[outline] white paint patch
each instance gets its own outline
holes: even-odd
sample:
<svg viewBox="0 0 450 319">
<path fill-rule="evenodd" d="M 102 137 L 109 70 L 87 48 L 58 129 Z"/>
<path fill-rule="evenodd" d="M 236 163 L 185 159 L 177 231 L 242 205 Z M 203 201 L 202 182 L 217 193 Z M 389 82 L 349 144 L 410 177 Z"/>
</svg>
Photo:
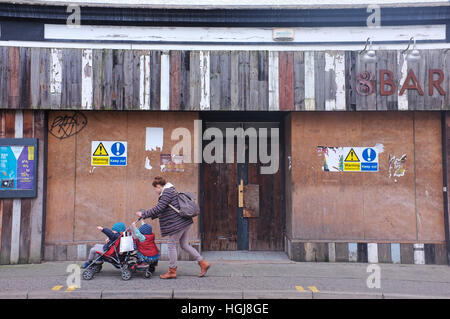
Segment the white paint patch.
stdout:
<svg viewBox="0 0 450 319">
<path fill-rule="evenodd" d="M 92 73 L 93 75 L 92 68 L 92 49 L 84 49 L 82 55 L 82 105 L 81 105 L 83 109 L 92 109 L 93 97 L 93 78 Z"/>
<path fill-rule="evenodd" d="M 147 157 L 146 156 L 145 165 L 144 167 L 148 170 L 151 170 L 152 168 L 150 161 L 151 160 Z"/>
<path fill-rule="evenodd" d="M 400 68 L 401 78 L 399 82 L 400 83 L 404 83 L 406 79 L 408 70 L 407 71 L 407 66 L 406 53 L 402 55 L 401 51 L 397 51 L 397 60 L 399 64 Z M 408 110 L 408 95 L 406 90 L 403 95 L 400 95 L 400 87 L 397 88 L 398 94 L 398 110 Z"/>
<path fill-rule="evenodd" d="M 424 244 L 414 244 L 414 264 L 425 264 L 425 263 Z"/>
<path fill-rule="evenodd" d="M 169 110 L 170 108 L 170 56 L 168 51 L 164 51 L 161 55 L 161 71 L 160 104 L 160 109 L 163 110 Z"/>
<path fill-rule="evenodd" d="M 334 71 L 335 69 L 334 56 L 330 55 L 327 51 L 325 54 L 325 70 L 326 72 L 330 72 L 332 70 Z M 325 110 L 335 110 L 336 106 L 336 102 L 335 98 L 333 99 L 327 99 L 325 102 Z"/>
<path fill-rule="evenodd" d="M 164 135 L 164 129 L 160 127 L 147 127 L 146 130 L 146 141 L 145 150 L 148 151 L 156 151 L 158 147 L 160 150 L 158 151 L 162 151 L 163 147 Z"/>
<path fill-rule="evenodd" d="M 150 56 L 148 55 L 141 55 L 140 58 L 140 109 L 143 110 L 150 110 Z"/>
<path fill-rule="evenodd" d="M 341 53 L 337 53 L 334 60 L 335 64 L 335 72 L 336 92 L 336 110 L 346 110 L 346 98 L 345 75 L 345 53 L 343 52 Z"/>
<path fill-rule="evenodd" d="M 279 110 L 279 57 L 278 52 L 274 51 L 269 51 L 269 72 L 268 76 L 269 86 L 269 110 Z"/>
<path fill-rule="evenodd" d="M 51 60 L 50 89 L 50 93 L 53 94 L 61 94 L 61 89 L 62 89 L 61 85 L 62 81 L 62 50 L 60 49 L 51 49 Z"/>
<path fill-rule="evenodd" d="M 335 76 L 334 80 L 335 88 L 335 96 L 325 101 L 325 110 L 345 110 L 346 105 L 345 104 L 346 100 L 345 99 L 346 94 L 345 89 L 345 56 L 344 52 L 335 52 L 333 55 L 326 51 L 325 56 L 325 71 L 328 72 L 333 71 Z"/>
<path fill-rule="evenodd" d="M 200 51 L 200 84 L 201 88 L 200 105 L 201 110 L 210 110 L 210 51 Z"/>
<path fill-rule="evenodd" d="M 367 244 L 368 250 L 368 262 L 371 263 L 378 263 L 378 248 L 377 243 L 369 243 Z"/>
<path fill-rule="evenodd" d="M 314 51 L 307 51 L 304 53 L 305 73 L 305 77 L 304 81 L 305 85 L 305 110 L 315 110 L 315 77 L 314 64 L 315 66 L 314 59 Z"/>
<path fill-rule="evenodd" d="M 377 153 L 383 153 L 384 151 L 384 145 L 382 144 L 377 143 L 373 148 Z"/>
</svg>

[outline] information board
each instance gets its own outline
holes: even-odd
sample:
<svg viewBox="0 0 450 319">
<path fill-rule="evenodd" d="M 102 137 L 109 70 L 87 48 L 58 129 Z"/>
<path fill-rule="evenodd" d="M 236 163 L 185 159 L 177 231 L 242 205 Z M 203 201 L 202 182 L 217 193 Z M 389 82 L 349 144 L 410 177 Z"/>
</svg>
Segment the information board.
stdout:
<svg viewBox="0 0 450 319">
<path fill-rule="evenodd" d="M 0 140 L 0 198 L 29 198 L 36 197 L 36 191 L 38 152 L 38 143 L 37 139 L 29 138 L 16 139 L 9 138 Z"/>
</svg>

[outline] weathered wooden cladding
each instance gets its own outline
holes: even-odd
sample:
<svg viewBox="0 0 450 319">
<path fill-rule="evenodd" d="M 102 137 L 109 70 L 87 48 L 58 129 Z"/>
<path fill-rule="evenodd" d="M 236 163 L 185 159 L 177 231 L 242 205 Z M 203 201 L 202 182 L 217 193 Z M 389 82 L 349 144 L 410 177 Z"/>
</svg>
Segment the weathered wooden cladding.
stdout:
<svg viewBox="0 0 450 319">
<path fill-rule="evenodd" d="M 304 81 L 305 75 L 304 52 L 299 51 L 295 51 L 293 54 L 294 62 L 293 60 L 294 66 L 294 110 L 305 110 L 305 85 Z"/>
<path fill-rule="evenodd" d="M 61 79 L 61 92 L 60 99 L 61 97 L 60 107 L 58 107 L 58 103 L 55 101 L 56 104 L 53 104 L 53 107 L 57 109 L 81 109 L 81 88 L 82 62 L 82 53 L 80 49 L 62 49 L 62 60 L 61 58 L 62 65 L 61 72 L 62 70 Z"/>
<path fill-rule="evenodd" d="M 377 55 L 377 73 L 380 77 L 382 76 L 386 79 L 386 75 L 380 73 L 380 71 L 385 70 L 389 70 L 398 77 L 398 70 L 397 51 L 378 51 L 376 57 Z M 397 110 L 398 92 L 398 85 L 399 81 L 397 79 L 397 87 L 394 93 L 390 95 L 385 95 L 377 94 L 376 99 L 376 106 L 377 110 L 383 111 L 388 110 Z M 393 90 L 393 88 L 386 84 L 384 88 L 380 87 L 382 86 L 381 77 L 379 82 L 378 80 L 376 88 L 377 92 L 381 92 L 381 90 Z"/>
<path fill-rule="evenodd" d="M 95 49 L 93 52 L 92 64 L 93 72 L 93 109 L 120 110 L 131 110 L 140 108 L 140 71 L 141 55 L 148 53 L 137 50 L 118 50 L 104 49 L 106 50 Z M 159 99 L 154 96 L 157 91 L 159 96 L 159 90 L 150 90 L 150 102 Z M 153 78 L 152 73 L 150 76 L 152 82 Z M 151 54 L 150 61 L 153 61 Z"/>
<path fill-rule="evenodd" d="M 408 52 L 393 50 L 376 50 L 376 62 L 367 62 L 359 51 L 187 51 L 178 50 L 166 51 L 149 50 L 0 47 L 0 109 L 83 109 L 106 110 L 169 110 L 180 111 L 191 110 L 258 111 L 269 110 L 304 111 L 345 111 L 434 110 L 450 109 L 450 81 L 448 73 L 450 66 L 450 52 L 446 50 L 420 50 L 420 61 L 406 60 Z M 413 72 L 423 92 L 412 88 L 411 72 Z M 406 79 L 410 88 L 399 94 Z M 442 92 L 436 86 L 436 81 L 440 83 Z"/>
<path fill-rule="evenodd" d="M 19 79 L 20 75 L 20 48 L 16 47 L 10 47 L 8 54 L 9 61 L 8 68 L 8 107 L 11 109 L 16 109 L 20 107 L 20 83 Z"/>
<path fill-rule="evenodd" d="M 171 65 L 170 72 L 170 101 L 171 109 L 175 110 L 179 110 L 181 102 L 180 103 L 181 98 L 180 85 L 182 84 L 180 81 L 181 69 L 180 71 L 181 65 L 181 51 L 171 51 L 170 54 L 170 67 Z"/>
<path fill-rule="evenodd" d="M 230 51 L 214 51 L 210 53 L 210 110 L 227 110 L 231 109 L 231 58 Z"/>
<path fill-rule="evenodd" d="M 279 110 L 294 110 L 294 52 L 279 52 L 278 58 L 279 70 L 279 86 L 278 84 L 279 92 Z"/>
<path fill-rule="evenodd" d="M 3 108 L 8 108 L 8 75 L 9 55 L 9 48 L 7 47 L 0 47 L 0 107 Z"/>
</svg>

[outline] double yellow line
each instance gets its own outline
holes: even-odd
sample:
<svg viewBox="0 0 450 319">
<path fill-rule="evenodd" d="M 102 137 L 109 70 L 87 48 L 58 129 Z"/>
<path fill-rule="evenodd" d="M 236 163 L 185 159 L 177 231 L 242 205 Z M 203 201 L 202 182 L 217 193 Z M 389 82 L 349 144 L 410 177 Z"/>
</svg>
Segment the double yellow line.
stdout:
<svg viewBox="0 0 450 319">
<path fill-rule="evenodd" d="M 319 291 L 316 286 L 308 286 L 307 288 L 311 291 L 315 293 L 319 292 Z M 301 286 L 295 286 L 296 290 L 300 292 L 306 292 L 306 290 Z"/>
<path fill-rule="evenodd" d="M 57 285 L 55 286 L 50 290 L 55 291 L 59 291 L 64 287 L 61 285 Z M 65 291 L 66 292 L 71 292 L 75 290 L 76 288 L 77 290 L 77 286 L 72 286 L 68 287 Z"/>
</svg>

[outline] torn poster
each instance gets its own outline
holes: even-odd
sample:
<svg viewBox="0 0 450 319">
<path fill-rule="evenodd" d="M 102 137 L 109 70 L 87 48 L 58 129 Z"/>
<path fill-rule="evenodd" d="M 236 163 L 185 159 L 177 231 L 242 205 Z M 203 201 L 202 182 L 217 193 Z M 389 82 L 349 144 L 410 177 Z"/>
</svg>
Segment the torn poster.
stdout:
<svg viewBox="0 0 450 319">
<path fill-rule="evenodd" d="M 146 157 L 145 163 L 144 167 L 149 170 L 153 169 L 152 168 L 149 157 Z"/>
<path fill-rule="evenodd" d="M 333 147 L 317 146 L 317 152 L 319 156 L 323 156 L 323 161 L 322 170 L 332 172 L 378 172 L 379 168 L 379 154 L 383 152 L 384 148 L 383 144 L 377 144 L 372 147 Z"/>
<path fill-rule="evenodd" d="M 161 166 L 160 164 L 161 170 L 161 172 L 184 172 L 184 170 L 183 155 L 182 155 L 161 154 L 160 156 Z"/>
<path fill-rule="evenodd" d="M 145 150 L 148 151 L 157 151 L 157 148 L 159 148 L 161 152 L 163 148 L 164 131 L 163 128 L 159 127 L 146 127 L 146 141 Z"/>
<path fill-rule="evenodd" d="M 389 178 L 394 177 L 394 182 L 397 182 L 397 179 L 395 177 L 400 177 L 405 175 L 406 170 L 404 166 L 404 165 L 406 161 L 406 154 L 403 154 L 401 157 L 397 158 L 396 156 L 389 154 Z"/>
</svg>

